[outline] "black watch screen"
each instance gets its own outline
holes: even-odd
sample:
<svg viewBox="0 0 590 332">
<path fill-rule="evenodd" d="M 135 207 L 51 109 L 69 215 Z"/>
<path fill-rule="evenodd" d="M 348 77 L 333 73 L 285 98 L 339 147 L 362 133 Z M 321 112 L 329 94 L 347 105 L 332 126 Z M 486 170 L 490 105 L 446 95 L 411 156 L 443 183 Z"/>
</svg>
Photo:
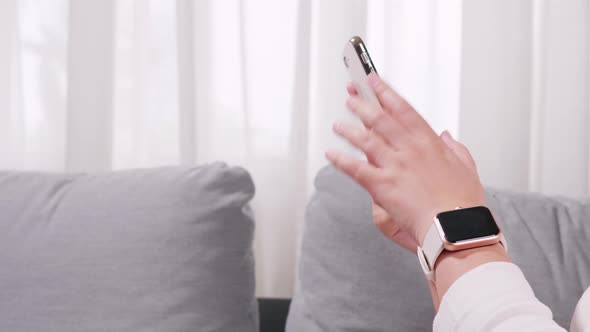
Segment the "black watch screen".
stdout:
<svg viewBox="0 0 590 332">
<path fill-rule="evenodd" d="M 498 235 L 500 231 L 492 215 L 491 211 L 488 208 L 481 206 L 456 210 L 439 213 L 437 217 L 445 235 L 447 241 L 454 243 L 466 240 L 491 236 Z"/>
</svg>

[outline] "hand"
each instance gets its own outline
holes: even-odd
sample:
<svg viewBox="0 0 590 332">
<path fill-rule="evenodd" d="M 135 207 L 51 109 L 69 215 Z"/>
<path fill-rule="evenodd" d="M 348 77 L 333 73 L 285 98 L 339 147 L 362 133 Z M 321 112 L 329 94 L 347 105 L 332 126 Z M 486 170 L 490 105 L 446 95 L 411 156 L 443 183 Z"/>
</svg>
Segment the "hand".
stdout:
<svg viewBox="0 0 590 332">
<path fill-rule="evenodd" d="M 397 243 L 402 247 L 412 252 L 416 252 L 418 244 L 408 233 L 403 230 L 401 230 L 397 223 L 392 220 L 387 211 L 373 201 L 372 204 L 372 208 L 373 222 L 381 232 L 384 235 L 389 239 Z M 347 91 L 350 96 L 358 96 L 358 92 L 352 82 L 347 85 Z"/>
<path fill-rule="evenodd" d="M 403 230 L 398 225 L 383 208 L 374 202 L 372 202 L 373 220 L 374 223 L 381 232 L 388 238 L 413 253 L 416 252 L 418 244 L 416 240 Z M 476 171 L 475 163 L 472 157 L 466 147 L 460 143 L 454 140 L 448 132 L 444 131 L 441 136 L 443 141 L 468 167 L 474 171 Z M 350 96 L 357 96 L 358 92 L 352 83 L 347 84 L 347 91 Z"/>
<path fill-rule="evenodd" d="M 399 226 L 382 207 L 374 202 L 372 201 L 373 221 L 382 234 L 402 247 L 409 250 L 410 252 L 415 253 L 419 243 L 408 233 L 400 228 Z M 453 139 L 451 135 L 446 130 L 441 134 L 441 138 L 446 145 L 472 170 L 476 171 L 475 163 L 467 148 L 462 144 Z"/>
<path fill-rule="evenodd" d="M 340 152 L 328 151 L 325 155 L 335 166 L 350 176 L 368 191 L 377 205 L 382 207 L 392 219 L 389 231 L 394 230 L 396 235 L 395 241 L 410 249 L 422 241 L 435 216 L 439 212 L 453 209 L 458 206 L 466 207 L 485 204 L 485 196 L 475 168 L 475 164 L 466 148 L 455 140 L 446 132 L 439 137 L 413 108 L 376 75 L 370 75 L 369 81 L 380 102 L 381 108 L 366 103 L 353 93 L 348 100 L 347 105 L 362 121 L 366 128 L 337 123 L 334 127 L 334 131 L 366 154 L 368 162 L 361 161 Z M 377 224 L 386 225 L 384 220 L 375 218 Z M 406 241 L 398 240 L 402 235 L 410 240 Z M 349 92 L 355 91 L 349 87 Z"/>
</svg>

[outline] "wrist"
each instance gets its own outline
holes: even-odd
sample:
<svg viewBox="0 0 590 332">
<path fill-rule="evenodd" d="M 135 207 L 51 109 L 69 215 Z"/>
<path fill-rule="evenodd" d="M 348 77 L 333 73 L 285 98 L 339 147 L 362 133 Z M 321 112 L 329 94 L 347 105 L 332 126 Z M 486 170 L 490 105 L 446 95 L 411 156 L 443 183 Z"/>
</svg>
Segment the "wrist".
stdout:
<svg viewBox="0 0 590 332">
<path fill-rule="evenodd" d="M 426 236 L 430 228 L 434 226 L 434 217 L 431 217 L 429 222 L 427 223 L 421 223 L 421 224 L 416 230 L 416 240 L 419 246 L 423 247 Z"/>
<path fill-rule="evenodd" d="M 491 211 L 482 205 L 439 212 L 433 219 L 430 225 L 424 224 L 416 224 L 417 231 L 419 226 L 423 227 L 417 252 L 419 262 L 428 280 L 434 282 L 436 290 L 435 306 L 453 283 L 464 274 L 477 266 L 490 262 L 510 261 L 506 253 L 506 243 L 499 227 L 495 221 Z"/>
<path fill-rule="evenodd" d="M 492 262 L 495 258 L 502 260 L 509 259 L 506 251 L 501 243 L 495 243 L 495 244 L 487 246 L 468 249 L 457 251 L 443 251 L 436 262 L 434 267 L 435 271 L 443 270 L 452 265 L 464 264 L 468 262 L 477 263 L 487 263 L 489 259 Z"/>
<path fill-rule="evenodd" d="M 468 272 L 481 265 L 492 262 L 512 262 L 502 244 L 496 243 L 497 244 L 458 251 L 444 251 L 439 257 L 434 267 L 435 274 L 435 283 L 439 301 L 455 281 Z"/>
</svg>

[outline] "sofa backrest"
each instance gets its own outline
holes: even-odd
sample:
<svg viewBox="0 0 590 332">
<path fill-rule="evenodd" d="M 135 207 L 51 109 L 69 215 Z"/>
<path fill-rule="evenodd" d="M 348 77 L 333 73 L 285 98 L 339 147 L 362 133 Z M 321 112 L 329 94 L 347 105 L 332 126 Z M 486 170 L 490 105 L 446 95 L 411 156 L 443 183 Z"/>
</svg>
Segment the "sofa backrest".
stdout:
<svg viewBox="0 0 590 332">
<path fill-rule="evenodd" d="M 22 332 L 39 331 L 238 331 L 257 332 L 258 313 L 254 290 L 254 265 L 252 249 L 254 222 L 248 203 L 254 194 L 254 186 L 247 171 L 218 163 L 194 168 L 168 168 L 115 172 L 91 175 L 69 175 L 14 172 L 0 172 L 0 331 Z"/>
</svg>

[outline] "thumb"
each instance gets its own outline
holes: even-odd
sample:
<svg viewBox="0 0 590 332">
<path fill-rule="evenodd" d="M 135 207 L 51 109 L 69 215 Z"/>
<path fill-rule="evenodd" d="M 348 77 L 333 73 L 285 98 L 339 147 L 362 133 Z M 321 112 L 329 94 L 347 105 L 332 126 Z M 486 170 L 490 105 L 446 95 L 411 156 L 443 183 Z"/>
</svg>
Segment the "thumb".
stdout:
<svg viewBox="0 0 590 332">
<path fill-rule="evenodd" d="M 476 166 L 475 161 L 467 148 L 462 144 L 454 139 L 446 129 L 440 136 L 443 141 L 455 154 L 465 165 L 474 171 L 476 171 Z"/>
<path fill-rule="evenodd" d="M 382 233 L 388 238 L 413 253 L 415 253 L 418 245 L 416 241 L 406 232 L 402 231 L 399 227 L 391 218 L 387 212 L 380 206 L 373 202 L 372 204 L 373 212 L 373 222 Z"/>
</svg>

